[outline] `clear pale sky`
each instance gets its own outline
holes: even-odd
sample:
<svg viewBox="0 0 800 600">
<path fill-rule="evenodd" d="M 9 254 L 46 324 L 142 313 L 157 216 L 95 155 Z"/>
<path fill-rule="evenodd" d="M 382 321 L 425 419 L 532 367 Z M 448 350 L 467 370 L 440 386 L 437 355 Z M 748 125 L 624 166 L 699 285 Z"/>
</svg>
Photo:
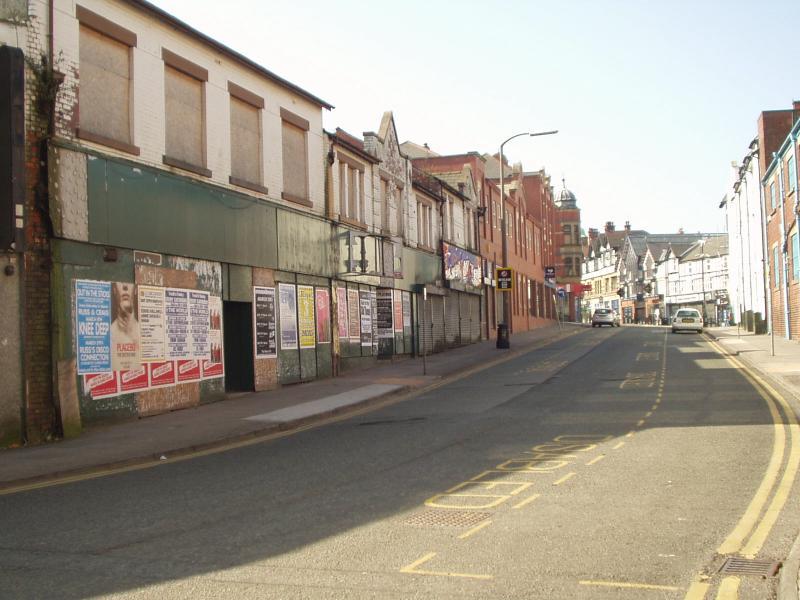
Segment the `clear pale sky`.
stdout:
<svg viewBox="0 0 800 600">
<path fill-rule="evenodd" d="M 724 230 L 724 216 L 718 205 L 730 185 L 730 161 L 741 161 L 757 131 L 757 116 L 764 110 L 787 109 L 800 95 L 797 50 L 800 0 L 540 0 L 497 2 L 414 0 L 402 2 L 226 0 L 154 0 L 158 7 L 337 107 L 323 116 L 327 131 L 339 127 L 359 136 L 365 131 L 377 131 L 383 111 L 393 110 L 400 141 L 426 142 L 437 153 L 498 152 L 500 143 L 517 132 L 559 129 L 557 136 L 515 139 L 503 149 L 510 162 L 521 162 L 526 170 L 546 169 L 559 192 L 562 178 L 577 197 L 584 228 L 601 226 L 608 220 L 657 233 Z"/>
</svg>

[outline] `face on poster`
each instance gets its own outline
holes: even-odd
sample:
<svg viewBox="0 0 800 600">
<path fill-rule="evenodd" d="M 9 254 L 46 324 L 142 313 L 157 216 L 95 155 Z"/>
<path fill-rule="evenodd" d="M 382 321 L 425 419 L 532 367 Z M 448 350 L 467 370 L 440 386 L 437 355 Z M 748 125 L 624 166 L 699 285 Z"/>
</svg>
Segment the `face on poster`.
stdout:
<svg viewBox="0 0 800 600">
<path fill-rule="evenodd" d="M 112 368 L 117 371 L 124 370 L 131 370 L 140 364 L 139 354 L 140 336 L 137 305 L 138 301 L 134 283 L 122 282 L 112 282 L 111 315 L 112 320 L 110 328 L 112 355 Z"/>
<path fill-rule="evenodd" d="M 310 286 L 297 286 L 298 298 L 300 348 L 311 348 L 315 347 L 316 340 L 315 335 L 314 308 L 314 288 Z"/>
<path fill-rule="evenodd" d="M 298 348 L 297 314 L 296 293 L 294 285 L 281 283 L 279 286 L 279 314 L 280 328 L 281 350 L 293 350 Z"/>
</svg>

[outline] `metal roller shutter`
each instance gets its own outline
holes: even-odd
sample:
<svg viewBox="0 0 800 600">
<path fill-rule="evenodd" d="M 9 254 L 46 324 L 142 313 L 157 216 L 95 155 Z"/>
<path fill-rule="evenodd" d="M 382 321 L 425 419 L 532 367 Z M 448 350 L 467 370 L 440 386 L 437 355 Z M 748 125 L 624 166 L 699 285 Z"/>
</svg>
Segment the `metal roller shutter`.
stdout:
<svg viewBox="0 0 800 600">
<path fill-rule="evenodd" d="M 432 352 L 439 352 L 445 349 L 445 315 L 444 298 L 440 296 L 430 296 L 429 301 L 431 309 L 432 337 Z"/>
<path fill-rule="evenodd" d="M 445 318 L 445 341 L 448 348 L 460 345 L 461 336 L 460 323 L 460 293 L 451 291 L 449 295 L 444 298 Z"/>
</svg>

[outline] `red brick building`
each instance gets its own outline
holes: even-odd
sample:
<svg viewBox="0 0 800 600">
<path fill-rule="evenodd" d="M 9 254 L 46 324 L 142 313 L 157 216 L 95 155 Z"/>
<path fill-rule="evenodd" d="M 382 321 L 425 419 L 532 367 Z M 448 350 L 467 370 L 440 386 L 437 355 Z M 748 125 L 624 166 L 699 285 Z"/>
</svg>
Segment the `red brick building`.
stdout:
<svg viewBox="0 0 800 600">
<path fill-rule="evenodd" d="M 554 231 L 556 277 L 559 289 L 563 290 L 562 295 L 560 309 L 565 320 L 575 321 L 579 320 L 580 311 L 581 283 L 581 265 L 583 257 L 583 250 L 581 244 L 580 210 L 577 206 L 576 196 L 566 186 L 564 181 L 563 188 L 555 200 L 555 219 L 556 223 Z"/>
</svg>

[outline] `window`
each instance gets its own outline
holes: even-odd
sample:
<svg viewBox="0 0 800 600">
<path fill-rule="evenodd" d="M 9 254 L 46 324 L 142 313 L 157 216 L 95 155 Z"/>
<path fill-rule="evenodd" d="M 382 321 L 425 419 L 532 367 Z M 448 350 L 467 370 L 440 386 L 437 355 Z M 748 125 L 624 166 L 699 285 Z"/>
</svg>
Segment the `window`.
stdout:
<svg viewBox="0 0 800 600">
<path fill-rule="evenodd" d="M 795 161 L 794 156 L 790 156 L 790 157 L 787 163 L 787 167 L 789 187 L 789 191 L 796 191 L 797 185 L 797 178 L 796 165 Z"/>
<path fill-rule="evenodd" d="M 380 226 L 383 231 L 389 231 L 389 182 L 381 177 L 380 182 L 379 212 L 380 210 Z"/>
<path fill-rule="evenodd" d="M 228 87 L 230 95 L 230 129 L 231 171 L 230 180 L 232 184 L 267 193 L 267 189 L 262 187 L 263 178 L 262 169 L 262 131 L 261 118 L 264 105 L 263 99 L 234 84 L 229 82 Z"/>
<path fill-rule="evenodd" d="M 281 108 L 280 112 L 282 120 L 282 151 L 283 173 L 283 187 L 282 198 L 308 206 L 312 205 L 308 196 L 308 180 L 307 135 L 309 128 L 309 122 L 285 109 Z"/>
<path fill-rule="evenodd" d="M 361 224 L 367 224 L 364 212 L 364 166 L 353 159 L 338 153 L 339 169 L 339 207 L 340 217 Z"/>
<path fill-rule="evenodd" d="M 769 209 L 770 211 L 774 209 L 776 205 L 775 188 L 775 183 L 773 180 L 770 184 L 770 191 L 769 196 L 770 202 Z"/>
<path fill-rule="evenodd" d="M 564 244 L 567 245 L 572 244 L 572 240 L 571 236 L 572 228 L 570 224 L 564 224 L 562 228 L 564 239 Z"/>
<path fill-rule="evenodd" d="M 76 15 L 80 23 L 79 36 L 79 126 L 76 131 L 77 137 L 137 155 L 140 150 L 133 145 L 132 120 L 131 48 L 136 46 L 137 38 L 135 34 L 77 5 Z"/>
<path fill-rule="evenodd" d="M 165 63 L 165 135 L 166 139 L 164 163 L 205 176 L 211 176 L 211 172 L 206 169 L 205 110 L 204 85 L 208 78 L 208 71 L 174 54 L 166 49 L 162 49 L 162 57 Z"/>
<path fill-rule="evenodd" d="M 419 244 L 428 248 L 433 248 L 433 242 L 432 231 L 433 227 L 432 220 L 432 216 L 433 212 L 432 205 L 426 202 L 418 202 L 417 208 Z"/>
<path fill-rule="evenodd" d="M 773 270 L 772 268 L 773 275 L 772 279 L 774 288 L 780 288 L 780 283 L 779 250 L 777 245 L 773 247 Z"/>
<path fill-rule="evenodd" d="M 793 272 L 793 280 L 796 282 L 800 281 L 800 236 L 796 231 L 791 237 L 792 268 Z"/>
</svg>

